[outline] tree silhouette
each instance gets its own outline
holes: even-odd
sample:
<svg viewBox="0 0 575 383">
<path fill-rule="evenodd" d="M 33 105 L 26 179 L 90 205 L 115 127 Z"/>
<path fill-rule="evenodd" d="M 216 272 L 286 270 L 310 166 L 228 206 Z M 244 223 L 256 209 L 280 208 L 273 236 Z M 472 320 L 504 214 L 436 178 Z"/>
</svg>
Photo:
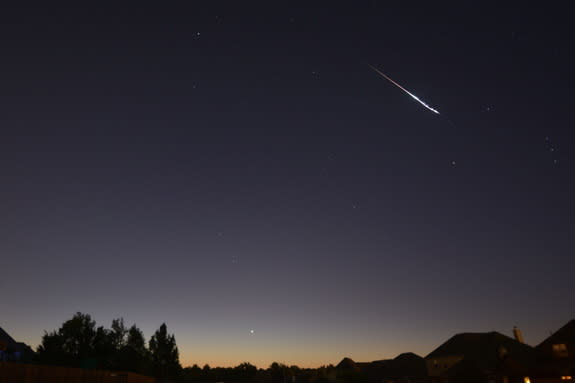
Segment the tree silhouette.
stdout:
<svg viewBox="0 0 575 383">
<path fill-rule="evenodd" d="M 145 338 L 142 331 L 134 324 L 130 328 L 127 333 L 126 346 L 130 347 L 139 352 L 143 354 L 146 350 Z"/>
<path fill-rule="evenodd" d="M 65 365 L 84 366 L 93 364 L 93 359 L 95 355 L 96 341 L 97 331 L 95 327 L 95 323 L 89 315 L 78 312 L 71 319 L 65 322 L 59 330 L 50 333 L 46 333 L 43 337 L 42 342 L 38 348 L 38 356 L 39 360 L 47 363 Z"/>
<path fill-rule="evenodd" d="M 70 365 L 72 362 L 64 349 L 64 342 L 62 337 L 56 330 L 51 332 L 45 332 L 42 338 L 41 344 L 37 347 L 37 359 L 42 363 L 53 365 Z"/>
<path fill-rule="evenodd" d="M 113 319 L 110 334 L 111 341 L 115 349 L 118 350 L 122 349 L 125 345 L 128 332 L 128 329 L 125 327 L 123 318 Z"/>
<path fill-rule="evenodd" d="M 143 333 L 136 325 L 132 325 L 127 331 L 125 342 L 124 346 L 119 350 L 117 362 L 121 370 L 124 370 L 144 374 L 150 374 L 150 370 L 149 366 L 150 356 L 145 343 L 145 339 Z"/>
<path fill-rule="evenodd" d="M 115 359 L 118 352 L 114 344 L 114 340 L 112 336 L 112 331 L 109 330 L 99 325 L 95 332 L 92 349 L 87 357 L 82 360 L 82 367 L 87 368 L 94 368 L 98 367 L 103 368 L 116 368 Z"/>
<path fill-rule="evenodd" d="M 37 356 L 38 362 L 45 364 L 89 368 L 100 368 L 118 370 L 125 370 L 145 374 L 150 374 L 149 364 L 150 359 L 142 331 L 133 325 L 130 329 L 126 329 L 123 319 L 114 319 L 110 330 L 101 326 L 97 327 L 95 322 L 89 315 L 78 312 L 69 320 L 65 322 L 58 330 L 45 333 L 37 350 Z"/>
<path fill-rule="evenodd" d="M 84 314 L 77 312 L 72 318 L 64 323 L 59 331 L 59 333 L 64 342 L 64 351 L 69 354 L 71 358 L 77 361 L 82 361 L 92 356 L 93 356 L 94 346 L 96 335 L 96 331 L 95 322 L 89 314 Z"/>
<path fill-rule="evenodd" d="M 271 382 L 278 383 L 292 383 L 294 375 L 290 367 L 286 365 L 281 363 L 273 362 L 269 367 L 269 375 Z"/>
<path fill-rule="evenodd" d="M 251 379 L 255 377 L 257 373 L 257 367 L 249 363 L 245 362 L 244 362 L 234 368 L 234 371 L 237 377 L 238 377 L 242 380 L 247 380 Z"/>
<path fill-rule="evenodd" d="M 149 348 L 153 369 L 154 375 L 159 378 L 163 378 L 174 377 L 178 375 L 181 369 L 179 361 L 179 354 L 174 335 L 168 334 L 166 325 L 164 322 L 151 338 L 149 344 Z"/>
</svg>

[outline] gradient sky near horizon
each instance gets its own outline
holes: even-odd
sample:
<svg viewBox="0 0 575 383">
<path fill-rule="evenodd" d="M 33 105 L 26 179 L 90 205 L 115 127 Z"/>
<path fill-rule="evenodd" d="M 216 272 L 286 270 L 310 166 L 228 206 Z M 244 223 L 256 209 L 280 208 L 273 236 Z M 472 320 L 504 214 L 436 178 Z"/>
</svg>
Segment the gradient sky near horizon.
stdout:
<svg viewBox="0 0 575 383">
<path fill-rule="evenodd" d="M 264 368 L 274 361 L 311 367 L 337 362 L 346 356 L 358 361 L 385 359 L 410 350 L 424 356 L 456 332 L 496 330 L 509 335 L 514 324 L 520 326 L 528 343 L 536 344 L 575 316 L 573 286 L 575 234 L 574 121 L 575 56 L 571 12 L 549 2 L 535 8 L 465 1 L 454 4 L 390 5 L 383 1 L 357 1 L 344 3 L 272 2 L 265 4 L 213 1 L 191 5 L 161 4 L 132 6 L 6 7 L 0 9 L 0 290 L 0 326 L 18 340 L 37 346 L 44 331 L 57 328 L 76 311 L 88 312 L 102 326 L 119 316 L 142 327 L 148 339 L 163 321 L 176 336 L 183 365 L 232 366 L 247 361 Z M 370 63 L 442 113 L 436 116 L 370 69 Z"/>
</svg>

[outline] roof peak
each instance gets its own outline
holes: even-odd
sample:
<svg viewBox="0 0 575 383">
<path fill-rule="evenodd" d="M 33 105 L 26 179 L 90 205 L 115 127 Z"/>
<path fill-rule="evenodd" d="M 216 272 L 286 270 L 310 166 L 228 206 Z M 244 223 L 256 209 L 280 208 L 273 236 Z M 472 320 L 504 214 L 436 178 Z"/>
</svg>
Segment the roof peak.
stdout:
<svg viewBox="0 0 575 383">
<path fill-rule="evenodd" d="M 0 326 L 0 340 L 2 340 L 5 342 L 10 343 L 12 344 L 17 342 L 4 330 Z"/>
<path fill-rule="evenodd" d="M 572 341 L 575 339 L 575 319 L 572 319 L 566 323 L 561 327 L 555 331 L 548 337 L 541 342 L 537 347 L 541 347 L 550 344 L 560 342 L 564 342 L 569 340 Z"/>
</svg>

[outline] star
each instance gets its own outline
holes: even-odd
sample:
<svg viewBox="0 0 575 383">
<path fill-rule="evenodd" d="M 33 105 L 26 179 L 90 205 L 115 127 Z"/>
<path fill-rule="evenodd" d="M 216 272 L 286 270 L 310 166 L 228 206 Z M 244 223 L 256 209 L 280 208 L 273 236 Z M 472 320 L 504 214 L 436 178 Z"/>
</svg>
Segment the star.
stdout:
<svg viewBox="0 0 575 383">
<path fill-rule="evenodd" d="M 252 329 L 250 329 L 250 334 L 254 335 L 253 334 L 256 332 Z"/>
</svg>

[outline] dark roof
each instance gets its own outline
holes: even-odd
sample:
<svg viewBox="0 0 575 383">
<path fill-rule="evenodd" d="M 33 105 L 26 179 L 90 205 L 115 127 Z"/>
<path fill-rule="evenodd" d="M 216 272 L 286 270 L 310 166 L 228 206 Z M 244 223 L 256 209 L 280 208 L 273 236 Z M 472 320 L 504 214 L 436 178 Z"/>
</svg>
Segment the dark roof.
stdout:
<svg viewBox="0 0 575 383">
<path fill-rule="evenodd" d="M 388 379 L 402 378 L 407 376 L 416 377 L 420 377 L 427 376 L 427 369 L 425 365 L 425 359 L 411 352 L 407 352 L 397 356 L 393 359 L 376 360 L 370 363 L 357 363 L 355 364 L 361 371 L 366 373 L 370 381 L 380 381 Z"/>
<path fill-rule="evenodd" d="M 462 360 L 454 365 L 445 372 L 445 376 L 449 377 L 452 381 L 480 381 L 481 377 L 484 375 L 482 369 L 478 366 L 477 362 L 470 360 Z"/>
<path fill-rule="evenodd" d="M 410 352 L 408 352 L 400 354 L 393 359 L 395 361 L 414 361 L 425 360 L 422 357 L 414 353 Z"/>
<path fill-rule="evenodd" d="M 427 376 L 427 372 L 425 363 L 425 359 L 413 353 L 403 353 L 393 359 L 379 360 L 367 363 L 363 363 L 355 362 L 349 358 L 345 358 L 338 364 L 337 368 L 341 370 L 350 371 L 360 371 L 365 374 L 372 381 L 380 381 L 384 378 L 394 378 L 410 376 L 412 377 Z"/>
<path fill-rule="evenodd" d="M 336 368 L 342 370 L 348 370 L 357 371 L 360 369 L 357 365 L 351 358 L 345 357 L 341 362 L 337 364 Z"/>
<path fill-rule="evenodd" d="M 34 354 L 34 351 L 26 344 L 22 342 L 17 342 L 6 332 L 0 327 L 0 344 L 4 343 L 3 344 L 7 347 L 6 350 L 9 354 L 10 353 L 18 352 L 25 355 L 29 358 Z"/>
<path fill-rule="evenodd" d="M 566 324 L 550 336 L 537 346 L 537 348 L 549 347 L 554 344 L 562 344 L 560 343 L 569 344 L 575 344 L 575 318 Z"/>
<path fill-rule="evenodd" d="M 5 343 L 9 345 L 16 343 L 16 341 L 7 333 L 0 327 L 0 341 Z"/>
<path fill-rule="evenodd" d="M 457 355 L 468 361 L 474 361 L 476 365 L 486 368 L 492 368 L 500 364 L 502 357 L 512 357 L 516 360 L 521 361 L 527 364 L 532 363 L 535 354 L 534 349 L 530 346 L 519 342 L 514 339 L 496 332 L 490 332 L 486 333 L 463 333 L 455 335 L 441 345 L 424 358 L 429 359 L 438 358 L 444 356 L 453 356 Z"/>
<path fill-rule="evenodd" d="M 388 366 L 388 376 L 391 377 L 418 376 L 427 376 L 427 370 L 426 366 L 425 359 L 420 356 L 413 353 L 404 353 L 399 355 L 395 359 L 391 360 Z"/>
<path fill-rule="evenodd" d="M 16 342 L 9 347 L 9 351 L 25 353 L 33 353 L 33 351 L 30 346 L 22 342 Z"/>
</svg>

